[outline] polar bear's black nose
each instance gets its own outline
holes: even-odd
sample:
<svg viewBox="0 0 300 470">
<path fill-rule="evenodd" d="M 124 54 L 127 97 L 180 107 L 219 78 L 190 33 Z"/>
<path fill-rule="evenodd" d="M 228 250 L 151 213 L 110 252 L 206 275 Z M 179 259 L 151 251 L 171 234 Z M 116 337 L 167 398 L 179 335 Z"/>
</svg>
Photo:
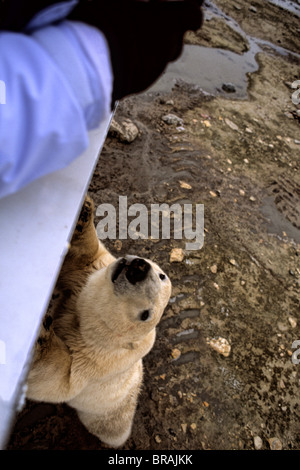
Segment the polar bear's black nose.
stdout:
<svg viewBox="0 0 300 470">
<path fill-rule="evenodd" d="M 115 283 L 119 278 L 124 271 L 127 280 L 133 285 L 146 279 L 148 273 L 151 268 L 151 266 L 147 261 L 142 258 L 135 257 L 128 255 L 124 258 L 121 258 L 118 262 L 116 267 L 112 275 L 112 282 Z"/>
<path fill-rule="evenodd" d="M 132 260 L 130 260 L 130 263 L 126 270 L 126 277 L 130 283 L 134 285 L 135 284 L 142 281 L 146 278 L 149 271 L 151 267 L 149 263 L 145 260 L 141 258 L 135 258 Z"/>
</svg>

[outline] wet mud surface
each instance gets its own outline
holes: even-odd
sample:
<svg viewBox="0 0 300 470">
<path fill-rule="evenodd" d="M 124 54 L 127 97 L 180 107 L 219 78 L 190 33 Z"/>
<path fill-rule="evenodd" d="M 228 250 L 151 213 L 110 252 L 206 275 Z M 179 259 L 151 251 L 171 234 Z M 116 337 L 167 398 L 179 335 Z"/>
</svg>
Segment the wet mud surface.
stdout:
<svg viewBox="0 0 300 470">
<path fill-rule="evenodd" d="M 135 254 L 153 259 L 167 272 L 173 283 L 172 297 L 157 330 L 157 339 L 153 349 L 144 360 L 144 383 L 137 408 L 132 435 L 123 448 L 130 450 L 189 449 L 300 449 L 299 407 L 300 365 L 292 362 L 293 342 L 300 339 L 300 183 L 299 172 L 300 150 L 300 122 L 297 113 L 300 106 L 292 102 L 292 83 L 300 78 L 300 60 L 295 56 L 281 55 L 277 49 L 268 47 L 255 56 L 257 67 L 247 77 L 247 92 L 244 99 L 216 88 L 214 95 L 201 91 L 201 83 L 181 80 L 169 91 L 156 90 L 122 101 L 114 117 L 119 123 L 129 118 L 140 132 L 132 143 L 121 142 L 115 134 L 108 135 L 89 189 L 96 206 L 107 202 L 118 208 L 119 196 L 127 196 L 128 206 L 138 202 L 150 209 L 152 203 L 204 204 L 204 246 L 199 250 L 186 251 L 186 239 L 107 240 L 106 245 L 114 255 Z M 103 445 L 83 428 L 73 410 L 66 406 L 28 402 L 19 415 L 10 439 L 9 449 L 105 449 Z M 245 45 L 254 36 L 296 52 L 300 52 L 299 17 L 266 1 L 217 1 L 216 5 L 237 22 L 245 33 Z M 197 40 L 199 47 L 221 47 L 224 18 L 219 16 L 211 33 L 207 24 Z M 214 349 L 211 340 L 223 338 L 230 347 L 225 356 Z M 172 113 L 183 121 L 169 125 L 161 118 Z M 170 263 L 172 248 L 181 248 L 182 258 Z M 244 53 L 238 35 L 232 47 L 240 56 Z"/>
</svg>

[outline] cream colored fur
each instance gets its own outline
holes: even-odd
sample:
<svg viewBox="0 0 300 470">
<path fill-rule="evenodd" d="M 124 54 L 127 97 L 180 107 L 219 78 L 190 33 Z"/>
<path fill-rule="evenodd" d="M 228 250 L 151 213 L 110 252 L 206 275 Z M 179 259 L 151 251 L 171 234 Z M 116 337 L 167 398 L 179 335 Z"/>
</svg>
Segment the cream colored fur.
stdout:
<svg viewBox="0 0 300 470">
<path fill-rule="evenodd" d="M 161 270 L 155 263 L 147 260 L 151 267 L 147 277 L 141 282 L 130 284 L 123 272 L 114 283 L 112 277 L 119 262 L 105 248 L 97 237 L 93 221 L 93 205 L 90 199 L 86 198 L 72 241 L 70 249 L 65 261 L 35 348 L 33 362 L 28 378 L 28 388 L 27 397 L 34 400 L 57 403 L 66 402 L 77 410 L 79 418 L 88 430 L 109 446 L 114 447 L 121 447 L 130 435 L 139 392 L 142 381 L 142 359 L 151 349 L 155 340 L 155 329 L 169 300 L 171 291 L 171 283 Z M 141 320 L 142 311 L 150 311 L 149 319 Z"/>
</svg>

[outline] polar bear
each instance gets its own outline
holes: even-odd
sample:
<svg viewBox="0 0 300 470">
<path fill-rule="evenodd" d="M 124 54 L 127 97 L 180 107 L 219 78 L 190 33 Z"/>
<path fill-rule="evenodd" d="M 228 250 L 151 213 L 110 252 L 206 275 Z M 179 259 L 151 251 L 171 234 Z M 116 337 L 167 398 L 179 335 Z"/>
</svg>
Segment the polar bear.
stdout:
<svg viewBox="0 0 300 470">
<path fill-rule="evenodd" d="M 32 400 L 60 403 L 65 402 L 77 410 L 78 416 L 87 429 L 108 446 L 117 448 L 123 445 L 130 435 L 139 392 L 142 381 L 142 359 L 151 349 L 154 343 L 156 332 L 155 328 L 160 320 L 171 294 L 171 283 L 167 275 L 152 261 L 134 256 L 127 256 L 117 259 L 110 254 L 98 239 L 93 220 L 93 204 L 90 198 L 86 197 L 71 243 L 70 249 L 66 257 L 34 350 L 33 359 L 27 382 L 27 397 Z"/>
</svg>

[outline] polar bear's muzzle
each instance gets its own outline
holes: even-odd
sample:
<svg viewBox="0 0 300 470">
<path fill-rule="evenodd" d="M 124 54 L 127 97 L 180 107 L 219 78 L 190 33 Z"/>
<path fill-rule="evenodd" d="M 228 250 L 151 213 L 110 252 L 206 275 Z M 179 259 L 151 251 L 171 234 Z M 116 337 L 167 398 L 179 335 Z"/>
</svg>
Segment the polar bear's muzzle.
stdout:
<svg viewBox="0 0 300 470">
<path fill-rule="evenodd" d="M 118 280 L 121 275 L 125 275 L 126 278 L 130 284 L 134 285 L 145 280 L 151 268 L 151 266 L 145 259 L 133 256 L 127 255 L 126 257 L 121 259 L 117 260 L 116 265 L 112 273 L 112 282 L 114 283 Z"/>
</svg>

